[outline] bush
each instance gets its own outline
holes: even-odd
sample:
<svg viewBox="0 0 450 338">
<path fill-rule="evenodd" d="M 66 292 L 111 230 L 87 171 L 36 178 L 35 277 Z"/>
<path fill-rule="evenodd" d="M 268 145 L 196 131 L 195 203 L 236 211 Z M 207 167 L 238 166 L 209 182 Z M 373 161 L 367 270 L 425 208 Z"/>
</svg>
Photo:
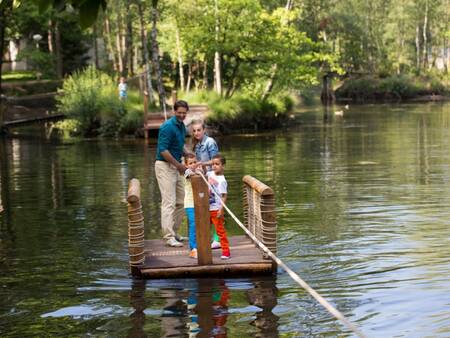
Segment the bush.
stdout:
<svg viewBox="0 0 450 338">
<path fill-rule="evenodd" d="M 71 119 L 77 120 L 77 124 L 69 124 L 72 126 L 77 125 L 76 129 L 72 130 L 72 134 L 87 136 L 93 135 L 112 136 L 127 132 L 134 132 L 138 127 L 142 125 L 142 101 L 137 92 L 129 91 L 127 100 L 123 102 L 118 98 L 117 85 L 113 78 L 91 66 L 82 71 L 76 72 L 65 80 L 57 98 L 58 106 L 59 111 L 65 114 Z"/>
<path fill-rule="evenodd" d="M 55 65 L 55 59 L 50 53 L 43 51 L 39 49 L 32 48 L 28 48 L 19 52 L 18 58 L 16 59 L 21 60 L 25 59 L 32 69 L 39 73 L 40 73 L 40 77 L 45 78 L 53 78 L 56 76 Z"/>
<path fill-rule="evenodd" d="M 398 75 L 387 77 L 382 79 L 369 76 L 364 77 L 347 79 L 335 92 L 337 99 L 351 99 L 357 102 L 371 101 L 376 100 L 403 100 L 412 98 L 423 95 L 445 95 L 449 93 L 449 88 L 446 87 L 441 79 L 430 74 L 428 76 L 416 77 L 405 75 Z"/>
<path fill-rule="evenodd" d="M 294 102 L 290 96 L 284 95 L 273 96 L 267 100 L 264 100 L 240 93 L 235 94 L 232 98 L 219 97 L 214 92 L 208 102 L 211 112 L 208 116 L 208 122 L 225 132 L 230 129 L 237 129 L 241 130 L 250 129 L 265 129 L 280 126 L 287 118 L 287 113 L 293 109 Z"/>
</svg>

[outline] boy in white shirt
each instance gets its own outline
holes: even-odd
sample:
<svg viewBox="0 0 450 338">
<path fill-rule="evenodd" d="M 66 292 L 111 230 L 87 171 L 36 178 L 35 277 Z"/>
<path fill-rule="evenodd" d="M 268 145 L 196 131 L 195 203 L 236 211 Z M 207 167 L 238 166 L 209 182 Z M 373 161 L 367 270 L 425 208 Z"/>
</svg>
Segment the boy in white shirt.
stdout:
<svg viewBox="0 0 450 338">
<path fill-rule="evenodd" d="M 221 259 L 230 259 L 230 252 L 229 243 L 224 225 L 224 210 L 221 198 L 225 204 L 226 203 L 227 193 L 227 183 L 223 174 L 224 172 L 224 166 L 226 162 L 225 158 L 221 154 L 217 154 L 212 157 L 212 170 L 207 173 L 209 183 L 214 191 L 214 192 L 210 190 L 210 196 L 209 200 L 210 204 L 210 222 L 214 225 L 219 238 L 222 250 L 222 254 Z M 221 199 L 215 195 L 220 195 Z"/>
</svg>

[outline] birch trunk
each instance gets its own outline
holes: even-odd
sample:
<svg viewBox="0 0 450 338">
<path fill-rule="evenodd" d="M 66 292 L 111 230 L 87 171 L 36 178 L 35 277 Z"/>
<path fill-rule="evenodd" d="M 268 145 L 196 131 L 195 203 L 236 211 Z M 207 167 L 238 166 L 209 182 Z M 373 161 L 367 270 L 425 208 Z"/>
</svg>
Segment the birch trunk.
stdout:
<svg viewBox="0 0 450 338">
<path fill-rule="evenodd" d="M 428 38 L 427 34 L 428 30 L 428 0 L 426 0 L 425 5 L 424 21 L 423 28 L 423 65 L 424 69 L 427 69 L 428 65 Z"/>
<path fill-rule="evenodd" d="M 159 48 L 157 38 L 157 29 L 158 11 L 157 7 L 158 3 L 158 0 L 152 0 L 152 30 L 151 34 L 152 40 L 152 54 L 155 70 L 157 81 L 157 86 L 159 97 L 159 102 L 160 106 L 163 111 L 166 118 L 167 118 L 166 106 L 165 101 L 165 92 L 162 79 L 162 75 L 159 58 Z"/>
<path fill-rule="evenodd" d="M 116 8 L 118 15 L 117 19 L 116 38 L 116 47 L 118 56 L 118 60 L 119 72 L 123 77 L 124 69 L 124 59 L 123 54 L 124 54 L 122 46 L 122 19 L 120 13 L 120 3 L 117 3 L 117 7 Z"/>
<path fill-rule="evenodd" d="M 104 26 L 104 30 L 105 34 L 104 35 L 105 43 L 108 49 L 111 56 L 111 59 L 113 63 L 113 67 L 116 72 L 120 72 L 119 67 L 115 50 L 114 51 L 113 44 L 111 38 L 111 32 L 109 20 L 106 12 L 105 14 Z"/>
<path fill-rule="evenodd" d="M 220 61 L 221 61 L 220 53 L 216 50 L 214 56 L 214 86 L 216 91 L 220 96 L 222 93 L 222 88 L 221 69 L 221 65 Z M 215 35 L 216 49 L 219 43 L 219 19 L 218 0 L 214 0 L 215 6 Z"/>
<path fill-rule="evenodd" d="M 416 67 L 419 72 L 420 72 L 421 64 L 421 59 L 420 55 L 421 51 L 420 46 L 420 38 L 419 40 L 420 29 L 418 25 L 416 27 L 416 36 L 415 40 L 416 50 Z"/>
<path fill-rule="evenodd" d="M 189 92 L 190 91 L 192 76 L 192 68 L 191 63 L 188 63 L 188 76 L 186 86 L 186 92 Z"/>
<path fill-rule="evenodd" d="M 175 31 L 176 35 L 176 44 L 178 61 L 179 67 L 180 87 L 183 92 L 185 89 L 185 82 L 183 66 L 183 62 L 181 46 L 179 32 L 179 30 L 177 26 Z"/>
</svg>

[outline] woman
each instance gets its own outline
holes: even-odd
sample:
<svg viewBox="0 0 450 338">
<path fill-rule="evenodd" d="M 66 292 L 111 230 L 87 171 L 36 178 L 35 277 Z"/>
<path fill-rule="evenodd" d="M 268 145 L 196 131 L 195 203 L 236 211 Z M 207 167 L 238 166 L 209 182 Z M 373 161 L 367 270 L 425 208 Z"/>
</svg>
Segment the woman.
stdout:
<svg viewBox="0 0 450 338">
<path fill-rule="evenodd" d="M 195 154 L 197 159 L 201 164 L 204 168 L 206 172 L 211 170 L 211 165 L 212 159 L 219 151 L 216 141 L 213 138 L 206 135 L 206 130 L 205 126 L 204 121 L 200 120 L 193 120 L 191 124 L 192 134 L 193 137 L 192 142 L 192 149 Z M 213 226 L 213 241 L 210 248 L 216 249 L 221 248 L 218 236 Z"/>
</svg>

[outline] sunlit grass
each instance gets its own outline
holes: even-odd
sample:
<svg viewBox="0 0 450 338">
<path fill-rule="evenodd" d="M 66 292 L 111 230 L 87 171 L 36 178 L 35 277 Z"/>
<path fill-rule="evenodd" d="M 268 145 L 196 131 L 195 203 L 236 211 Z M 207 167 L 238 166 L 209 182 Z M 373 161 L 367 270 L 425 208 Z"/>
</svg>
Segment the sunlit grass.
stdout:
<svg viewBox="0 0 450 338">
<path fill-rule="evenodd" d="M 13 71 L 11 72 L 6 72 L 2 73 L 2 81 L 8 82 L 11 81 L 20 81 L 35 80 L 36 78 L 36 72 L 32 71 Z"/>
</svg>

